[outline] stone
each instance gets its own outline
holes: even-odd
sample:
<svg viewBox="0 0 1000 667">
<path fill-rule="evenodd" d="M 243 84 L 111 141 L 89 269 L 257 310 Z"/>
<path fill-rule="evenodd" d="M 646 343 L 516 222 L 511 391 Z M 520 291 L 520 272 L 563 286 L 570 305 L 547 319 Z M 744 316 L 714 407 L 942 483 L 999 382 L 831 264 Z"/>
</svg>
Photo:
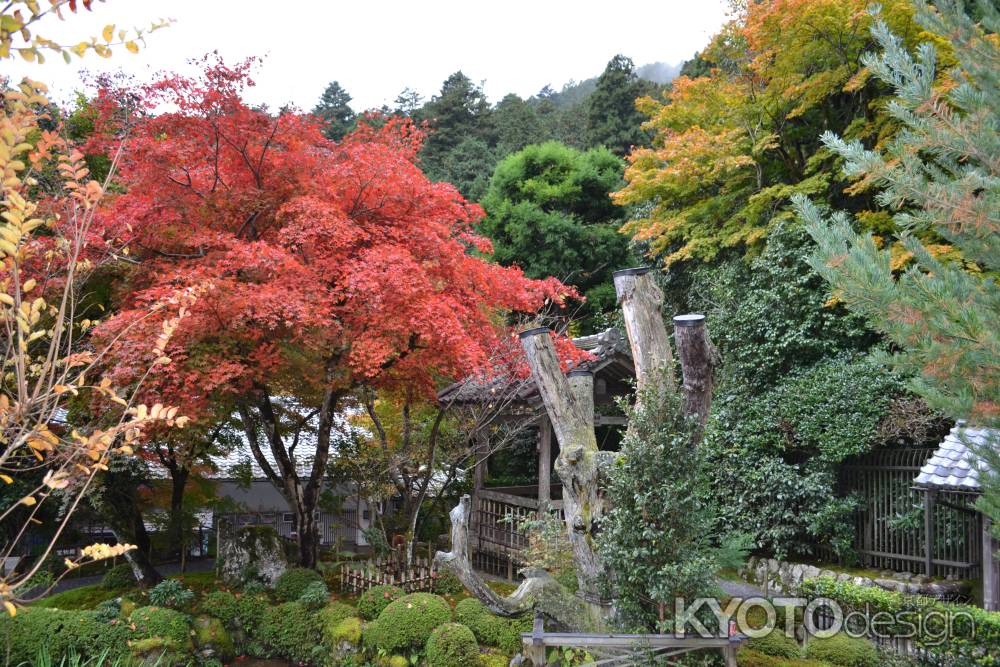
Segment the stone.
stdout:
<svg viewBox="0 0 1000 667">
<path fill-rule="evenodd" d="M 233 658 L 236 654 L 234 643 L 232 638 L 220 620 L 209 616 L 198 616 L 193 623 L 195 645 L 200 656 L 204 658 L 215 658 L 224 662 Z"/>
<path fill-rule="evenodd" d="M 284 546 L 276 531 L 268 526 L 244 526 L 236 531 L 229 539 L 220 540 L 218 552 L 219 571 L 222 579 L 227 585 L 239 587 L 251 581 L 259 581 L 270 587 L 274 586 L 275 582 L 288 567 Z"/>
</svg>

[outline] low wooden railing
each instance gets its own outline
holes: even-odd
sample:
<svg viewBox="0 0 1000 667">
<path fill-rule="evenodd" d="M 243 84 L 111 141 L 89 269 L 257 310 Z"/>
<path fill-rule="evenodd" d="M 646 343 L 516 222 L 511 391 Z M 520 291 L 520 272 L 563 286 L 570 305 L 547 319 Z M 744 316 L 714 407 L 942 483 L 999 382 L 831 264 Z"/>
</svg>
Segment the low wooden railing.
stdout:
<svg viewBox="0 0 1000 667">
<path fill-rule="evenodd" d="M 401 566 L 395 558 L 390 560 L 378 559 L 346 563 L 342 564 L 340 572 L 340 587 L 342 593 L 360 594 L 375 586 L 384 585 L 394 585 L 408 593 L 432 591 L 436 577 L 436 569 L 430 560 L 416 557 L 410 566 Z"/>
</svg>

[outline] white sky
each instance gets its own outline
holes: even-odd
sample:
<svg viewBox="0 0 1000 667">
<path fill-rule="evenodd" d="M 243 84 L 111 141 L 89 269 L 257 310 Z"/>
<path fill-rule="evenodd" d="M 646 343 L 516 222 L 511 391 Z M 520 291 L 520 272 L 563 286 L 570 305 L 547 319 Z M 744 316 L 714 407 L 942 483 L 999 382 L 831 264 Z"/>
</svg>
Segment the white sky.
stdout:
<svg viewBox="0 0 1000 667">
<path fill-rule="evenodd" d="M 248 100 L 276 108 L 288 102 L 309 111 L 328 82 L 337 79 L 352 96 L 356 111 L 390 103 L 406 85 L 429 98 L 449 74 L 461 68 L 474 81 L 484 81 L 486 94 L 495 101 L 510 91 L 527 98 L 549 83 L 557 90 L 569 79 L 581 80 L 600 73 L 610 57 L 621 51 L 639 65 L 659 61 L 679 63 L 703 47 L 726 19 L 727 0 L 634 0 L 627 2 L 580 0 L 433 0 L 402 2 L 398 0 L 286 0 L 287 4 L 266 0 L 108 0 L 62 24 L 56 20 L 43 22 L 39 33 L 66 44 L 98 34 L 107 22 L 120 28 L 146 24 L 157 18 L 175 18 L 174 24 L 149 36 L 139 56 L 118 48 L 109 61 L 92 53 L 68 66 L 56 55 L 40 66 L 8 61 L 2 71 L 16 80 L 25 74 L 48 83 L 55 99 L 66 99 L 69 91 L 81 87 L 80 70 L 105 71 L 123 69 L 147 80 L 156 70 L 187 71 L 186 60 L 216 49 L 229 63 L 253 54 L 265 57 Z"/>
</svg>

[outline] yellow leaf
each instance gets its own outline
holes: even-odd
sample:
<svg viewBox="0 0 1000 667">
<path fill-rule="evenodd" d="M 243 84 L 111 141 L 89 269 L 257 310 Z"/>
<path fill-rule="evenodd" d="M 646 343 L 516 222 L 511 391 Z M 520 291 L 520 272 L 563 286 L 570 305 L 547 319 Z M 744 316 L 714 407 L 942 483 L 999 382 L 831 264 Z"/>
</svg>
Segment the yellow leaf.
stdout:
<svg viewBox="0 0 1000 667">
<path fill-rule="evenodd" d="M 23 291 L 26 293 L 30 292 L 36 285 L 36 279 L 29 279 L 24 283 L 23 287 Z"/>
<path fill-rule="evenodd" d="M 125 43 L 126 50 L 136 55 L 139 51 L 139 47 L 137 43 L 133 41 L 129 41 Z"/>
<path fill-rule="evenodd" d="M 8 475 L 4 474 L 0 474 L 0 480 L 4 481 L 7 485 L 13 484 L 13 478 Z"/>
<path fill-rule="evenodd" d="M 27 496 L 21 499 L 20 503 L 28 506 L 32 506 L 36 504 L 36 499 L 31 496 Z"/>
<path fill-rule="evenodd" d="M 17 49 L 19 54 L 26 62 L 34 62 L 36 58 L 36 53 L 34 49 L 28 48 Z"/>
<path fill-rule="evenodd" d="M 114 34 L 114 25 L 107 25 L 103 28 L 102 35 L 103 39 L 107 42 L 111 42 L 113 38 Z"/>
<path fill-rule="evenodd" d="M 16 616 L 17 610 L 13 603 L 8 601 L 4 601 L 3 603 L 7 611 L 11 617 Z"/>
</svg>

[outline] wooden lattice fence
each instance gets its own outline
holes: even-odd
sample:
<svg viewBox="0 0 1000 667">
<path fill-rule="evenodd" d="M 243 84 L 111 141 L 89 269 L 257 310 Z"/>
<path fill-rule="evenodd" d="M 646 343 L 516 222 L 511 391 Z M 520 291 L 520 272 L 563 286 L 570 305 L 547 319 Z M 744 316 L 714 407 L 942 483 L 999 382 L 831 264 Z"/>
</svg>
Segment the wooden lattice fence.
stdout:
<svg viewBox="0 0 1000 667">
<path fill-rule="evenodd" d="M 923 494 L 913 488 L 913 481 L 923 464 L 935 451 L 930 448 L 898 448 L 880 450 L 842 465 L 840 482 L 842 494 L 855 494 L 861 503 L 856 518 L 855 547 L 865 567 L 925 575 L 926 563 L 924 501 Z M 939 492 L 932 510 L 932 551 L 933 576 L 952 576 L 962 579 L 973 579 L 980 576 L 982 517 L 971 508 L 975 498 L 967 494 Z"/>
<path fill-rule="evenodd" d="M 472 519 L 472 530 L 474 537 L 473 564 L 478 570 L 513 580 L 518 578 L 517 572 L 523 565 L 522 552 L 527 548 L 529 540 L 527 532 L 521 527 L 524 521 L 534 519 L 538 514 L 539 501 L 535 499 L 492 490 L 480 490 L 474 500 Z M 560 519 L 564 519 L 561 501 L 551 501 L 550 508 Z"/>
<path fill-rule="evenodd" d="M 416 557 L 410 566 L 400 565 L 396 559 L 379 559 L 341 564 L 340 583 L 341 593 L 360 594 L 375 586 L 384 585 L 394 585 L 408 593 L 415 592 L 432 592 L 436 576 L 436 570 L 431 560 Z"/>
</svg>

